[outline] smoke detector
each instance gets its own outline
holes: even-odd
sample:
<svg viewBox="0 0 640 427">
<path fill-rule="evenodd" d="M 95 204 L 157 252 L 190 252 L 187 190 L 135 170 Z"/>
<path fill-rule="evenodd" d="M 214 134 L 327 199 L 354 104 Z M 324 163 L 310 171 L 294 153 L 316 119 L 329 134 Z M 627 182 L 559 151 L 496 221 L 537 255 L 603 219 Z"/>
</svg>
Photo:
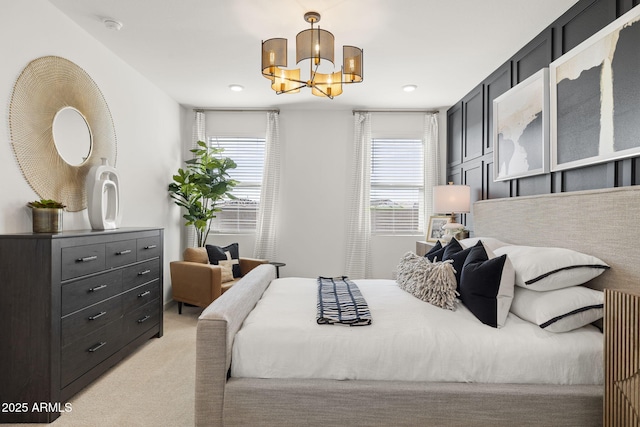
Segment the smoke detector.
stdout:
<svg viewBox="0 0 640 427">
<path fill-rule="evenodd" d="M 122 22 L 109 18 L 103 18 L 103 23 L 107 29 L 115 31 L 119 31 L 123 26 Z"/>
</svg>

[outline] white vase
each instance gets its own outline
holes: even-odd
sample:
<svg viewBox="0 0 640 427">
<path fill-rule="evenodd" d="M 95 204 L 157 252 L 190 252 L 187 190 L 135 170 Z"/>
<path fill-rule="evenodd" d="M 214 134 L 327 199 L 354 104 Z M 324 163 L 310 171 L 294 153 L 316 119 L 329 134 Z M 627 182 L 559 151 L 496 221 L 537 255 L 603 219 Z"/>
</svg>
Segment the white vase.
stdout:
<svg viewBox="0 0 640 427">
<path fill-rule="evenodd" d="M 87 196 L 87 204 L 89 220 L 92 228 L 96 230 L 105 230 L 118 228 L 121 220 L 121 213 L 119 195 L 120 191 L 118 173 L 115 168 L 109 166 L 106 158 L 102 158 L 102 164 L 94 166 L 90 169 L 85 183 Z"/>
</svg>

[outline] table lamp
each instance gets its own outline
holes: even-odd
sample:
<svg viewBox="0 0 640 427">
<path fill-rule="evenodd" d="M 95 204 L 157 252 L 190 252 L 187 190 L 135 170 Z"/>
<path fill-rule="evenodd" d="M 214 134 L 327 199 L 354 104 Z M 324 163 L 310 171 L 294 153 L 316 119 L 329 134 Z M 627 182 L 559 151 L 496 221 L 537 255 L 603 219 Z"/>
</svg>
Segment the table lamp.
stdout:
<svg viewBox="0 0 640 427">
<path fill-rule="evenodd" d="M 449 221 L 442 228 L 446 231 L 443 240 L 447 242 L 451 240 L 456 233 L 464 229 L 464 225 L 457 223 L 456 213 L 466 213 L 470 212 L 470 187 L 466 185 L 455 185 L 451 182 L 447 185 L 433 186 L 433 206 L 434 212 L 444 214 L 450 214 Z"/>
</svg>

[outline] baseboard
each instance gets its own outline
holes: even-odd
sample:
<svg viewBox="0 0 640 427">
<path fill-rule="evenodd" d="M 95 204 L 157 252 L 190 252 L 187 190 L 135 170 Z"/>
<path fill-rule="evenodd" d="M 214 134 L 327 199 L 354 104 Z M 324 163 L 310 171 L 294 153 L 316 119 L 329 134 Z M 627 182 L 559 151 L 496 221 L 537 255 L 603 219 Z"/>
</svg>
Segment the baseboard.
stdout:
<svg viewBox="0 0 640 427">
<path fill-rule="evenodd" d="M 163 308 L 164 311 L 166 311 L 177 305 L 177 303 L 175 300 L 171 300 L 169 301 L 164 303 Z"/>
</svg>

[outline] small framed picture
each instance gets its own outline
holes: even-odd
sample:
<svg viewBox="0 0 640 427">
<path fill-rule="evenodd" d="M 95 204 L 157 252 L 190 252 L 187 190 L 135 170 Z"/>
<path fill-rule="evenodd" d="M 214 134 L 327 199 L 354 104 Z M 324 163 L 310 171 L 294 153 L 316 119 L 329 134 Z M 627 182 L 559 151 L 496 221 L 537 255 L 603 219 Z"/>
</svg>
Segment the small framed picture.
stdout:
<svg viewBox="0 0 640 427">
<path fill-rule="evenodd" d="M 436 242 L 443 237 L 445 232 L 442 228 L 449 220 L 449 216 L 438 216 L 432 216 L 430 217 L 428 229 L 426 239 L 429 242 Z"/>
</svg>

